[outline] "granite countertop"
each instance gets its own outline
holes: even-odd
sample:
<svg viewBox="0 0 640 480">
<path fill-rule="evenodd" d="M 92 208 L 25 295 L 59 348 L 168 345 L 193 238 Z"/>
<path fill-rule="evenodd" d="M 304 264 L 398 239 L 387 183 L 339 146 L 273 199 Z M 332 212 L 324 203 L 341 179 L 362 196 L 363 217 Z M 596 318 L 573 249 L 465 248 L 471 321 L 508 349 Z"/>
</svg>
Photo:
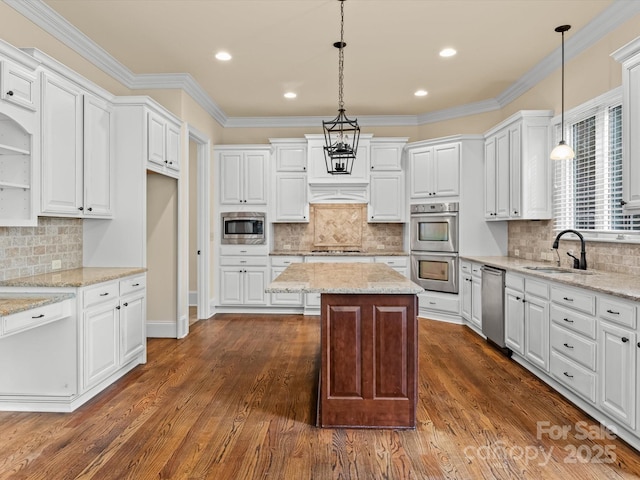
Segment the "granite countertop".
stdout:
<svg viewBox="0 0 640 480">
<path fill-rule="evenodd" d="M 60 302 L 70 298 L 74 298 L 75 294 L 55 294 L 49 295 L 27 294 L 12 294 L 0 294 L 0 316 L 5 316 L 51 304 Z"/>
<path fill-rule="evenodd" d="M 128 276 L 146 272 L 147 268 L 121 267 L 85 267 L 74 269 L 57 271 L 43 274 L 0 281 L 0 286 L 5 287 L 82 287 Z"/>
<path fill-rule="evenodd" d="M 485 257 L 461 256 L 461 259 L 491 266 L 568 285 L 587 289 L 636 301 L 640 301 L 640 278 L 636 276 L 589 269 L 585 271 L 567 268 L 563 270 L 569 273 L 548 273 L 524 268 L 528 266 L 545 267 L 556 267 L 555 263 L 536 261 L 513 257 Z"/>
<path fill-rule="evenodd" d="M 336 250 L 324 251 L 316 251 L 302 250 L 298 251 L 290 250 L 283 250 L 281 251 L 274 251 L 270 252 L 270 256 L 409 256 L 409 252 L 399 251 L 387 251 L 383 250 L 369 251 L 340 251 Z"/>
<path fill-rule="evenodd" d="M 415 294 L 423 292 L 422 288 L 387 265 L 382 263 L 329 263 L 295 263 L 288 266 L 266 289 L 266 293 L 334 293 L 355 294 L 359 293 L 370 294 Z"/>
</svg>

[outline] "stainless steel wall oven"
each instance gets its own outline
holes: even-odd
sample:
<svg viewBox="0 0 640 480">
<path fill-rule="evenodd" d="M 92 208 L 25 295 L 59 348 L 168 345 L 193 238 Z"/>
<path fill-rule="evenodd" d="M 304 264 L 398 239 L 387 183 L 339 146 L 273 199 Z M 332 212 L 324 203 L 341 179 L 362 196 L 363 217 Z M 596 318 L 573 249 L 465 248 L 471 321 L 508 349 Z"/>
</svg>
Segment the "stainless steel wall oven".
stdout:
<svg viewBox="0 0 640 480">
<path fill-rule="evenodd" d="M 422 204 L 411 206 L 410 230 L 411 258 L 411 272 L 413 281 L 427 290 L 449 293 L 458 293 L 458 202 L 446 203 Z"/>
</svg>

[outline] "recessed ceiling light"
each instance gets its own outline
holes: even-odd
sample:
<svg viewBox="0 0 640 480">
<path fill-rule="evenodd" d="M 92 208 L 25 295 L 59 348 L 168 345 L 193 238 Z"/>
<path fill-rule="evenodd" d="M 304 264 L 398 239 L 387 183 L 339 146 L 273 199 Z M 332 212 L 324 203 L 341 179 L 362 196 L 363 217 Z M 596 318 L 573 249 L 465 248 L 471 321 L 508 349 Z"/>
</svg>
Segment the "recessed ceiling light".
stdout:
<svg viewBox="0 0 640 480">
<path fill-rule="evenodd" d="M 420 89 L 415 92 L 414 95 L 418 97 L 423 97 L 427 95 L 429 93 L 425 90 Z"/>
<path fill-rule="evenodd" d="M 227 52 L 223 51 L 221 51 L 215 54 L 215 58 L 221 61 L 227 61 L 231 60 L 232 56 Z"/>
<path fill-rule="evenodd" d="M 297 94 L 293 92 L 286 92 L 284 95 L 285 98 L 289 99 L 293 99 L 297 97 Z"/>
<path fill-rule="evenodd" d="M 440 51 L 439 55 L 442 57 L 450 57 L 456 55 L 457 51 L 455 49 L 451 48 L 444 48 L 444 49 Z"/>
</svg>

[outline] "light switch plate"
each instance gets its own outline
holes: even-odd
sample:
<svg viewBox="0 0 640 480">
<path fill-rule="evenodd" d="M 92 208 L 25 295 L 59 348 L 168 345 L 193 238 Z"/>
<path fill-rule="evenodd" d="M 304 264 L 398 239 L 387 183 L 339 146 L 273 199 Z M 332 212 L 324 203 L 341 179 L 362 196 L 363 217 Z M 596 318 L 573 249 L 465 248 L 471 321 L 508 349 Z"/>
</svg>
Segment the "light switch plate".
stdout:
<svg viewBox="0 0 640 480">
<path fill-rule="evenodd" d="M 52 267 L 51 265 L 52 270 L 57 270 L 61 269 L 61 260 L 59 259 L 55 260 L 52 260 Z"/>
</svg>

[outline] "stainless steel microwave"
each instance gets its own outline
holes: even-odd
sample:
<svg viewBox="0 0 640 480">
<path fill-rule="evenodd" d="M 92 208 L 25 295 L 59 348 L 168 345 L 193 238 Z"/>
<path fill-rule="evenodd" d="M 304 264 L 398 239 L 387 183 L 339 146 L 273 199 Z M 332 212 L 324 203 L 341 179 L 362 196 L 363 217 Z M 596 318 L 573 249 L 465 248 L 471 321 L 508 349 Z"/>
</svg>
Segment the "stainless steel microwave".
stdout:
<svg viewBox="0 0 640 480">
<path fill-rule="evenodd" d="M 221 244 L 265 244 L 266 240 L 265 236 L 266 216 L 264 212 L 224 212 L 222 215 L 222 235 Z"/>
</svg>

